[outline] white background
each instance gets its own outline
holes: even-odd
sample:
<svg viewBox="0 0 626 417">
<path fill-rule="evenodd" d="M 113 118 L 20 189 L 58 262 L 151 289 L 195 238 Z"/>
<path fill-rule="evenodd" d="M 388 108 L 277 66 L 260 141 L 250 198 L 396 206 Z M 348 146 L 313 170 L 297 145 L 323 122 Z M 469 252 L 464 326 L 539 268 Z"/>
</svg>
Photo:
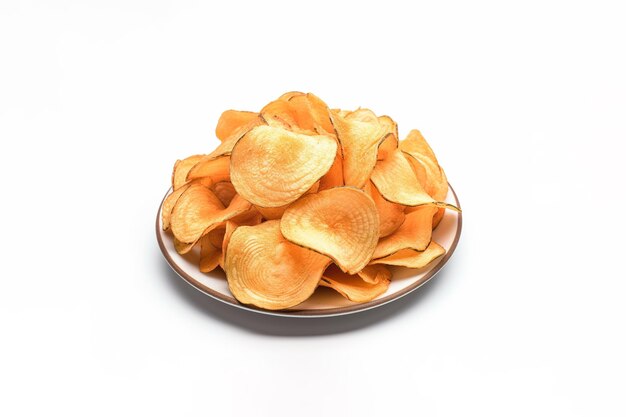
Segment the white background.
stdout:
<svg viewBox="0 0 626 417">
<path fill-rule="evenodd" d="M 0 414 L 8 416 L 210 415 L 215 416 L 419 415 L 432 416 L 622 416 L 626 414 L 626 313 L 624 155 L 626 136 L 626 15 L 620 2 L 437 2 L 408 6 L 408 2 L 262 2 L 251 3 L 182 1 L 0 2 L 0 158 L 2 239 L 0 306 Z M 216 303 L 186 285 L 166 266 L 155 241 L 154 219 L 175 159 L 214 148 L 213 128 L 221 111 L 230 108 L 254 110 L 288 90 L 312 91 L 337 108 L 367 107 L 397 119 L 402 134 L 419 127 L 433 146 L 464 207 L 464 231 L 457 251 L 441 275 L 425 287 L 398 302 L 370 312 L 338 319 L 294 320 L 257 316 Z"/>
</svg>

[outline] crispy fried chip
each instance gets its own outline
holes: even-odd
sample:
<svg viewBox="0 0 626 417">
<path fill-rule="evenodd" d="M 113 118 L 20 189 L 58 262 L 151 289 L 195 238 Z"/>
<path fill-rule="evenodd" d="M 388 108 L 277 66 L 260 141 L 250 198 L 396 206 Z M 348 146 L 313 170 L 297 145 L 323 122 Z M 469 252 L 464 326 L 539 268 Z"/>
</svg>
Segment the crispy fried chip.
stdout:
<svg viewBox="0 0 626 417">
<path fill-rule="evenodd" d="M 205 155 L 194 155 L 189 157 L 182 160 L 177 160 L 174 166 L 172 177 L 172 187 L 174 191 L 175 191 L 187 183 L 187 176 L 189 171 L 201 160 L 207 156 Z"/>
<path fill-rule="evenodd" d="M 228 138 L 235 132 L 242 127 L 255 120 L 259 119 L 259 114 L 257 113 L 247 111 L 227 110 L 223 112 L 218 121 L 215 132 L 217 137 L 222 141 L 226 140 Z"/>
<path fill-rule="evenodd" d="M 240 226 L 253 226 L 262 223 L 262 215 L 254 207 L 249 210 L 225 222 L 225 228 L 222 243 L 222 254 L 219 263 L 222 268 L 224 268 L 224 253 L 229 244 L 230 238 L 235 229 Z"/>
<path fill-rule="evenodd" d="M 331 265 L 324 273 L 319 285 L 332 288 L 349 300 L 359 303 L 371 301 L 386 291 L 391 281 L 387 278 L 381 278 L 375 283 L 369 283 L 364 280 L 358 275 L 350 275 L 343 272 L 334 265 Z"/>
<path fill-rule="evenodd" d="M 407 214 L 404 223 L 392 234 L 384 238 L 380 239 L 374 252 L 373 259 L 382 258 L 395 253 L 403 249 L 412 249 L 418 251 L 422 251 L 426 249 L 431 241 L 432 231 L 432 220 L 433 216 L 438 209 L 433 206 L 421 206 L 416 210 Z"/>
<path fill-rule="evenodd" d="M 214 183 L 225 181 L 230 181 L 230 156 L 223 156 L 215 158 L 204 158 L 197 163 L 192 167 L 187 175 L 187 181 L 191 181 L 195 179 L 210 177 Z"/>
<path fill-rule="evenodd" d="M 176 202 L 182 193 L 193 183 L 200 183 L 208 187 L 212 186 L 212 182 L 210 178 L 202 178 L 185 184 L 179 188 L 168 195 L 165 199 L 162 205 L 161 213 L 162 219 L 162 224 L 163 230 L 169 230 L 171 214 L 172 211 Z"/>
<path fill-rule="evenodd" d="M 294 133 L 284 129 L 270 126 L 258 126 L 243 137 L 234 148 L 231 157 L 230 176 L 235 189 L 247 200 L 259 207 L 279 207 L 293 202 L 313 186 L 330 168 L 335 158 L 337 145 L 332 137 L 319 135 L 311 136 Z"/>
<path fill-rule="evenodd" d="M 224 221 L 240 214 L 250 209 L 251 204 L 237 195 L 226 209 L 215 194 L 208 188 L 201 184 L 192 184 L 178 199 L 172 211 L 170 223 L 174 236 L 180 241 L 184 243 L 193 243 Z"/>
<path fill-rule="evenodd" d="M 264 207 L 254 206 L 262 215 L 264 219 L 271 220 L 276 220 L 281 218 L 285 211 L 290 205 L 292 203 L 277 207 Z M 320 187 L 321 181 L 315 183 L 304 195 L 310 194 L 312 193 L 316 193 Z"/>
<path fill-rule="evenodd" d="M 343 158 L 343 173 L 345 185 L 363 188 L 370 177 L 378 156 L 378 148 L 386 136 L 385 126 L 381 125 L 376 115 L 370 116 L 369 111 L 356 111 L 343 118 L 337 113 L 331 112 L 331 119 L 341 146 Z"/>
<path fill-rule="evenodd" d="M 418 130 L 412 130 L 407 137 L 400 144 L 401 151 L 405 153 L 410 164 L 414 170 L 418 179 L 427 193 L 437 200 L 443 200 L 447 197 L 448 187 L 447 179 L 443 170 L 439 165 L 437 160 L 431 148 Z"/>
<path fill-rule="evenodd" d="M 213 242 L 211 242 L 211 233 L 210 233 L 200 239 L 201 248 L 200 253 L 200 263 L 199 268 L 201 272 L 209 272 L 215 269 L 219 264 L 220 259 L 221 255 L 221 249 L 215 246 Z"/>
<path fill-rule="evenodd" d="M 378 240 L 379 219 L 374 202 L 367 194 L 353 187 L 338 187 L 305 196 L 289 206 L 280 221 L 281 231 L 286 239 L 294 243 L 314 250 L 332 258 L 343 271 L 353 274 L 364 268 L 371 258 Z"/>
<path fill-rule="evenodd" d="M 411 268 L 422 268 L 424 267 L 434 260 L 446 253 L 445 249 L 432 240 L 426 250 L 421 252 L 410 249 L 403 249 L 389 256 L 371 261 L 371 264 L 382 264 L 400 266 Z"/>
<path fill-rule="evenodd" d="M 230 289 L 234 296 L 242 303 L 273 310 L 285 309 L 299 304 L 309 298 L 317 286 L 330 259 L 325 256 L 287 241 L 281 234 L 279 221 L 273 220 L 254 226 L 240 226 L 232 233 L 225 255 L 225 269 Z"/>
<path fill-rule="evenodd" d="M 224 206 L 228 206 L 236 194 L 236 191 L 234 187 L 230 182 L 226 181 L 222 181 L 215 184 L 211 187 L 216 196 L 218 197 Z"/>
<path fill-rule="evenodd" d="M 376 284 L 383 280 L 390 280 L 392 275 L 389 269 L 383 265 L 368 265 L 358 272 L 359 277 L 364 281 L 371 284 Z"/>
<path fill-rule="evenodd" d="M 221 142 L 219 146 L 203 159 L 207 161 L 223 156 L 231 154 L 232 150 L 235 145 L 244 135 L 255 127 L 266 124 L 264 120 L 260 117 L 256 117 L 256 118 L 241 126 L 236 129 L 226 138 Z"/>
<path fill-rule="evenodd" d="M 380 194 L 376 188 L 368 181 L 365 188 L 365 192 L 372 197 L 377 209 L 379 216 L 379 232 L 380 238 L 387 236 L 394 232 L 405 220 L 405 206 L 387 201 Z"/>
</svg>

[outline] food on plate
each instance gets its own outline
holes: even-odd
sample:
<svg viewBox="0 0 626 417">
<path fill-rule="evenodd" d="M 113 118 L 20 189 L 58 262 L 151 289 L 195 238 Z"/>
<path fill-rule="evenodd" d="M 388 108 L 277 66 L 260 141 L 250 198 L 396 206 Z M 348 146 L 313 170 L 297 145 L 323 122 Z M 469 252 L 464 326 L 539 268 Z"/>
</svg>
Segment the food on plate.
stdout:
<svg viewBox="0 0 626 417">
<path fill-rule="evenodd" d="M 353 303 L 365 303 L 381 297 L 389 288 L 395 268 L 423 268 L 446 253 L 445 249 L 431 238 L 433 230 L 441 221 L 447 209 L 461 210 L 447 202 L 448 180 L 434 153 L 420 132 L 412 129 L 405 139 L 399 141 L 398 124 L 390 117 L 362 108 L 352 111 L 330 108 L 313 93 L 289 92 L 270 102 L 257 112 L 233 110 L 223 112 L 215 129 L 220 143 L 214 150 L 175 161 L 172 177 L 172 189 L 161 205 L 162 228 L 171 233 L 175 250 L 183 256 L 197 250 L 200 271 L 209 272 L 219 267 L 225 271 L 230 291 L 239 302 L 265 309 L 278 310 L 292 308 L 307 300 L 319 286 L 330 288 Z"/>
</svg>

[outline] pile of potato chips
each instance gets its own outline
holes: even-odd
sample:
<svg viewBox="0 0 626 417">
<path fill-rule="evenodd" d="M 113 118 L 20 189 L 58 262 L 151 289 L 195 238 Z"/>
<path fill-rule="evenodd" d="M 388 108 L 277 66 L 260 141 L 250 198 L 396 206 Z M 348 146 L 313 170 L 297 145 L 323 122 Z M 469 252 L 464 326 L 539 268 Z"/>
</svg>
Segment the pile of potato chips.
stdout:
<svg viewBox="0 0 626 417">
<path fill-rule="evenodd" d="M 318 286 L 330 287 L 352 301 L 359 303 L 372 300 L 387 290 L 392 274 L 387 265 L 421 268 L 445 253 L 445 249 L 431 239 L 432 231 L 442 219 L 446 208 L 459 209 L 444 202 L 449 188 L 446 177 L 433 152 L 418 130 L 412 130 L 404 140 L 399 141 L 397 125 L 389 116 L 378 116 L 368 109 L 349 111 L 330 108 L 312 93 L 289 92 L 268 104 L 259 112 L 227 110 L 221 115 L 215 132 L 221 143 L 213 152 L 176 161 L 172 176 L 172 191 L 162 204 L 162 226 L 173 233 L 176 250 L 183 255 L 200 243 L 200 271 L 208 272 L 220 266 L 226 273 L 230 290 L 239 302 L 273 310 L 296 306 L 310 297 Z"/>
</svg>

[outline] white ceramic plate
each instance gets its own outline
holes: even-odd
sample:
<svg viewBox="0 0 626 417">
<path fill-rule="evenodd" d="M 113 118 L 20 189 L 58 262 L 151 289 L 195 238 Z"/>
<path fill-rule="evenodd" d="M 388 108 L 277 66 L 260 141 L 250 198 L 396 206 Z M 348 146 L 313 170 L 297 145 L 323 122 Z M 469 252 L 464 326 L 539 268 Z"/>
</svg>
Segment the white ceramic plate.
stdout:
<svg viewBox="0 0 626 417">
<path fill-rule="evenodd" d="M 422 269 L 412 269 L 400 267 L 391 267 L 393 276 L 392 281 L 386 293 L 367 303 L 355 303 L 348 300 L 330 288 L 319 287 L 309 299 L 294 308 L 280 311 L 269 311 L 241 304 L 230 293 L 224 272 L 219 268 L 210 273 L 199 272 L 198 263 L 199 254 L 196 248 L 188 254 L 183 256 L 175 251 L 172 234 L 162 231 L 161 213 L 162 202 L 157 214 L 156 227 L 157 239 L 161 250 L 165 258 L 174 271 L 190 285 L 209 296 L 227 304 L 256 313 L 278 316 L 297 317 L 327 317 L 355 313 L 371 309 L 396 300 L 418 288 L 432 278 L 443 267 L 453 254 L 461 234 L 462 222 L 462 215 L 448 209 L 440 224 L 433 232 L 433 240 L 443 246 L 446 250 L 446 254 Z M 460 204 L 454 191 L 451 186 L 446 201 L 460 207 Z M 169 195 L 171 188 L 165 195 Z"/>
</svg>

